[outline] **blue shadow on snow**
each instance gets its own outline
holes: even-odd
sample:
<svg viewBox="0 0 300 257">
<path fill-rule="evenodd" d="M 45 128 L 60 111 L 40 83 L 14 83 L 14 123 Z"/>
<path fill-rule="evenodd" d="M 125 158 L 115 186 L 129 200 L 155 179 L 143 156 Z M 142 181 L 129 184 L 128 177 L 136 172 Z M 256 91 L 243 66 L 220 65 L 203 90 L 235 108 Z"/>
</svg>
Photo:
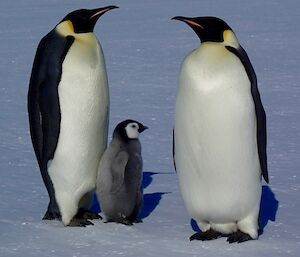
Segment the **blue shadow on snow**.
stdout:
<svg viewBox="0 0 300 257">
<path fill-rule="evenodd" d="M 90 211 L 97 213 L 100 213 L 101 211 L 101 210 L 97 197 L 96 193 L 94 193 L 93 196 L 93 201 L 92 205 L 90 209 Z"/>
<path fill-rule="evenodd" d="M 143 172 L 142 184 L 143 188 L 144 189 L 148 187 L 152 182 L 153 180 L 152 176 L 157 174 L 159 173 L 153 172 Z"/>
<path fill-rule="evenodd" d="M 269 186 L 265 185 L 262 188 L 262 193 L 260 206 L 259 221 L 259 235 L 263 234 L 264 229 L 268 223 L 270 221 L 275 222 L 278 208 L 279 202 L 276 198 L 275 195 Z"/>
<path fill-rule="evenodd" d="M 158 206 L 161 199 L 164 194 L 167 194 L 167 192 L 155 192 L 157 193 L 153 193 L 145 194 L 143 196 L 143 205 L 140 214 L 140 218 L 143 219 L 149 216 L 155 209 Z M 152 172 L 143 172 L 142 185 L 143 189 L 147 188 L 152 182 L 153 180 L 152 176 L 160 173 Z M 94 194 L 92 207 L 89 209 L 92 211 L 99 213 L 101 212 L 101 208 L 99 202 L 98 202 L 96 194 Z"/>
<path fill-rule="evenodd" d="M 265 185 L 263 186 L 262 187 L 262 193 L 260 206 L 259 221 L 259 235 L 263 234 L 264 229 L 268 223 L 270 221 L 274 222 L 275 221 L 279 203 L 275 196 L 275 195 L 272 191 L 269 186 Z M 200 229 L 194 219 L 191 219 L 191 222 L 190 222 L 192 229 L 196 232 L 200 231 Z"/>
<path fill-rule="evenodd" d="M 155 209 L 158 206 L 161 199 L 164 194 L 167 194 L 167 192 L 158 192 L 154 193 L 144 194 L 143 199 L 143 206 L 139 216 L 140 216 L 141 219 L 143 219 L 149 216 Z"/>
<path fill-rule="evenodd" d="M 143 197 L 143 205 L 139 216 L 140 216 L 141 219 L 143 219 L 149 216 L 155 209 L 158 206 L 161 199 L 164 194 L 167 194 L 167 192 L 155 192 L 157 193 L 152 193 L 144 194 Z M 143 189 L 147 188 L 152 182 L 153 180 L 152 176 L 153 176 L 160 173 L 152 172 L 143 172 L 143 176 L 142 183 Z"/>
</svg>

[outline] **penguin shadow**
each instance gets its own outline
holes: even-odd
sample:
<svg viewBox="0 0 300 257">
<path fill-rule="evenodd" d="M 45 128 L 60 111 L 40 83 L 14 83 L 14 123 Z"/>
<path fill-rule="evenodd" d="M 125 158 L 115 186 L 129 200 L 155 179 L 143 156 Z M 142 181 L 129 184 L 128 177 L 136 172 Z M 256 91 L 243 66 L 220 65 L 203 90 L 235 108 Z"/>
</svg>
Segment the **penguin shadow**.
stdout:
<svg viewBox="0 0 300 257">
<path fill-rule="evenodd" d="M 90 207 L 90 211 L 97 213 L 100 213 L 101 212 L 101 208 L 98 200 L 97 197 L 96 193 L 94 193 L 93 196 L 92 206 Z"/>
<path fill-rule="evenodd" d="M 260 206 L 259 221 L 259 235 L 263 234 L 264 229 L 267 225 L 269 221 L 275 222 L 276 220 L 276 215 L 278 210 L 279 202 L 276 198 L 275 195 L 269 186 L 265 185 L 262 188 L 262 193 Z"/>
<path fill-rule="evenodd" d="M 148 193 L 143 195 L 143 204 L 139 215 L 141 219 L 143 219 L 149 216 L 156 208 L 159 204 L 161 199 L 164 194 L 168 194 L 170 192 L 157 192 L 153 193 Z M 142 184 L 142 188 L 144 189 L 148 187 L 152 182 L 153 180 L 153 176 L 160 173 L 152 172 L 143 172 Z M 93 197 L 93 202 L 91 207 L 90 210 L 94 212 L 99 213 L 101 212 L 101 207 L 97 198 L 96 194 L 94 194 Z"/>
<path fill-rule="evenodd" d="M 269 221 L 275 222 L 278 209 L 279 202 L 276 198 L 275 195 L 269 186 L 265 185 L 263 186 L 262 187 L 262 194 L 261 199 L 259 216 L 259 220 L 258 225 L 259 223 L 259 229 L 258 231 L 259 235 L 262 235 L 265 227 L 266 227 Z M 195 220 L 193 219 L 192 218 L 190 223 L 192 228 L 195 232 L 199 232 L 200 230 Z"/>
<path fill-rule="evenodd" d="M 141 219 L 143 219 L 149 216 L 156 208 L 159 204 L 164 194 L 168 194 L 170 192 L 157 192 L 153 193 L 148 193 L 143 195 L 143 205 L 139 216 L 140 216 Z M 142 188 L 144 189 L 148 187 L 152 182 L 153 180 L 153 176 L 160 173 L 152 172 L 143 172 Z"/>
</svg>

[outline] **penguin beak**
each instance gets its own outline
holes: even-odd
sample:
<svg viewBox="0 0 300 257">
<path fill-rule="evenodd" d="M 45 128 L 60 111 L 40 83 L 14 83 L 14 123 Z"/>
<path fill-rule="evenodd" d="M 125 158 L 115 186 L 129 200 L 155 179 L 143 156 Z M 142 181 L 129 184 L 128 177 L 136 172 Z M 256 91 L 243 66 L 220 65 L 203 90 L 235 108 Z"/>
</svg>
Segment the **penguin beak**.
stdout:
<svg viewBox="0 0 300 257">
<path fill-rule="evenodd" d="M 143 125 L 140 125 L 138 131 L 140 133 L 141 133 L 146 130 L 148 129 L 148 127 Z"/>
<path fill-rule="evenodd" d="M 173 20 L 177 20 L 182 21 L 186 23 L 194 29 L 197 28 L 204 29 L 204 27 L 200 24 L 196 22 L 194 18 L 190 18 L 181 16 L 176 16 L 171 19 Z"/>
<path fill-rule="evenodd" d="M 90 17 L 90 19 L 97 19 L 102 16 L 102 15 L 108 11 L 112 10 L 113 9 L 120 8 L 117 6 L 106 6 L 108 7 L 99 8 L 92 10 L 92 14 L 93 13 Z"/>
</svg>

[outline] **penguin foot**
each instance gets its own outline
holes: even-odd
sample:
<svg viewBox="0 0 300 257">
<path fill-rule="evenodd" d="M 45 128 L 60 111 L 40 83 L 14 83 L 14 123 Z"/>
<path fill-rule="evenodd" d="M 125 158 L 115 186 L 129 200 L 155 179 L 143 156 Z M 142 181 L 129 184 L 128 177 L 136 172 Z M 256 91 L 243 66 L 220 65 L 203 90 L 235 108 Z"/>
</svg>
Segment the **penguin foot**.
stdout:
<svg viewBox="0 0 300 257">
<path fill-rule="evenodd" d="M 195 240 L 199 240 L 203 241 L 216 239 L 222 236 L 222 234 L 221 233 L 211 229 L 210 230 L 203 232 L 198 232 L 194 234 L 190 237 L 190 241 Z"/>
<path fill-rule="evenodd" d="M 83 209 L 84 208 L 80 208 L 77 213 L 75 217 L 78 218 L 84 219 L 88 219 L 92 220 L 94 219 L 98 219 L 102 220 L 102 217 L 97 213 Z"/>
<path fill-rule="evenodd" d="M 47 210 L 43 218 L 43 220 L 61 220 L 61 216 L 59 211 L 51 211 Z"/>
<path fill-rule="evenodd" d="M 140 219 L 136 213 L 133 213 L 133 214 L 126 218 L 125 215 L 123 218 L 128 220 L 132 222 L 133 223 L 142 223 L 143 222 L 141 218 Z"/>
<path fill-rule="evenodd" d="M 118 220 L 117 222 L 124 225 L 131 226 L 133 225 L 133 222 L 131 220 L 125 219 L 121 219 L 123 220 Z"/>
<path fill-rule="evenodd" d="M 60 211 L 55 199 L 52 199 L 52 201 L 50 196 L 50 199 L 47 210 L 43 218 L 43 220 L 61 220 L 61 216 Z"/>
<path fill-rule="evenodd" d="M 136 218 L 132 218 L 129 220 L 133 223 L 143 223 L 143 220 L 141 218 L 135 217 Z"/>
<path fill-rule="evenodd" d="M 228 242 L 231 244 L 232 243 L 236 243 L 234 242 L 241 243 L 249 240 L 253 240 L 252 239 L 250 235 L 243 232 L 239 230 L 237 232 L 233 233 L 228 236 L 227 241 Z"/>
<path fill-rule="evenodd" d="M 109 219 L 103 222 L 106 223 L 117 223 L 129 226 L 132 226 L 133 224 L 134 223 L 130 220 L 126 219 L 119 219 L 115 220 L 113 219 Z"/>
<path fill-rule="evenodd" d="M 80 218 L 74 217 L 71 221 L 68 226 L 73 227 L 85 227 L 89 225 L 95 225 L 92 222 L 87 219 Z"/>
</svg>

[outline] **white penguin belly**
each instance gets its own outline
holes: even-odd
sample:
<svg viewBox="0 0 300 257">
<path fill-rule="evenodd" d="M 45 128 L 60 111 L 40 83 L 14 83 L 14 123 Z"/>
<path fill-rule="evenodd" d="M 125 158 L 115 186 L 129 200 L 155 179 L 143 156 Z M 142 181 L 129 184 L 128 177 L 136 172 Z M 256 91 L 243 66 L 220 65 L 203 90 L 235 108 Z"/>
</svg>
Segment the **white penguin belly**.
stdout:
<svg viewBox="0 0 300 257">
<path fill-rule="evenodd" d="M 227 51 L 217 49 L 214 45 L 205 47 L 211 47 L 211 53 L 208 48 L 204 53 L 200 48 L 187 57 L 182 67 L 180 85 L 176 103 L 175 138 L 175 159 L 181 191 L 187 208 L 193 217 L 199 220 L 220 224 L 235 222 L 247 217 L 259 203 L 261 189 L 259 172 L 260 168 L 257 150 L 255 109 L 251 94 L 251 86 L 246 73 L 238 58 Z"/>
<path fill-rule="evenodd" d="M 73 216 L 74 209 L 78 204 L 82 196 L 95 188 L 97 169 L 101 156 L 105 149 L 107 141 L 107 125 L 109 106 L 109 96 L 106 71 L 104 60 L 101 48 L 96 38 L 91 32 L 82 37 L 75 40 L 64 60 L 62 68 L 62 74 L 61 81 L 58 88 L 61 116 L 60 131 L 58 142 L 54 157 L 48 166 L 48 171 L 54 186 L 56 198 L 61 211 L 63 220 L 66 225 Z"/>
</svg>

